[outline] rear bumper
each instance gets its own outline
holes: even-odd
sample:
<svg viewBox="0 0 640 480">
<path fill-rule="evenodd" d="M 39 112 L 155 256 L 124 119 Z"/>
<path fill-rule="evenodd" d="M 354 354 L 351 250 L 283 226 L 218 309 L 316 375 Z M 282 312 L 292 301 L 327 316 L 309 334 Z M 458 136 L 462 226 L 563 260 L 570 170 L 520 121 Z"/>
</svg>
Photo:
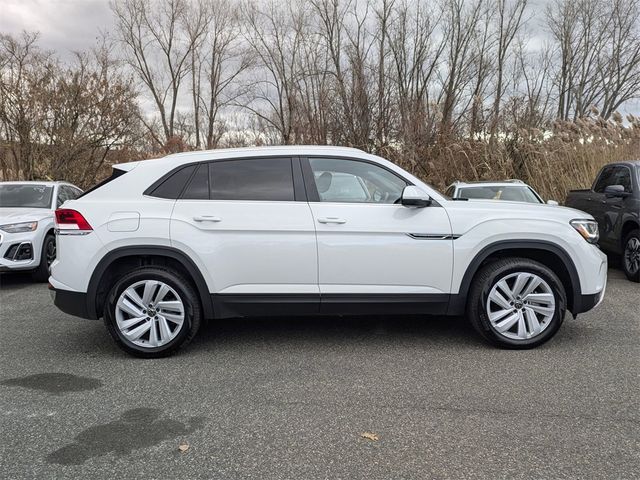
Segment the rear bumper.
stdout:
<svg viewBox="0 0 640 480">
<path fill-rule="evenodd" d="M 49 288 L 51 296 L 56 307 L 65 313 L 78 317 L 89 319 L 94 319 L 88 314 L 87 294 L 83 292 L 77 292 L 55 288 L 50 285 Z"/>
</svg>

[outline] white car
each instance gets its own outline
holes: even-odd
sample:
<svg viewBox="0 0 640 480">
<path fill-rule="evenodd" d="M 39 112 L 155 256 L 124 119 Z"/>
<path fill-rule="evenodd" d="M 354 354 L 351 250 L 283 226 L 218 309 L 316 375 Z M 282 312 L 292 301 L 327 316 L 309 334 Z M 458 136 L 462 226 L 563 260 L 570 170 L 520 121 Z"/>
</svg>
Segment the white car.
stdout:
<svg viewBox="0 0 640 480">
<path fill-rule="evenodd" d="M 452 201 L 389 161 L 351 148 L 290 146 L 181 153 L 162 158 L 114 166 L 113 175 L 105 183 L 56 211 L 59 253 L 51 268 L 50 286 L 56 306 L 67 313 L 92 319 L 103 317 L 110 333 L 120 347 L 131 354 L 146 357 L 168 355 L 193 338 L 203 320 L 253 315 L 371 314 L 392 313 L 459 315 L 466 313 L 477 330 L 491 343 L 510 348 L 530 348 L 545 342 L 558 331 L 567 309 L 575 315 L 595 307 L 603 298 L 607 275 L 607 258 L 597 247 L 598 226 L 590 216 L 572 209 L 508 203 Z"/>
<path fill-rule="evenodd" d="M 474 182 L 455 182 L 446 189 L 445 194 L 449 197 L 455 199 L 470 199 L 497 200 L 530 203 L 545 203 L 541 196 L 530 186 L 520 180 L 508 180 L 497 182 L 482 181 Z M 559 202 L 552 200 L 548 200 L 546 204 L 557 206 Z"/>
<path fill-rule="evenodd" d="M 56 246 L 54 232 L 54 211 L 67 200 L 76 198 L 83 192 L 78 187 L 64 182 L 0 182 L 0 272 L 32 270 L 35 280 L 46 281 L 49 276 L 49 267 L 56 254 Z"/>
</svg>

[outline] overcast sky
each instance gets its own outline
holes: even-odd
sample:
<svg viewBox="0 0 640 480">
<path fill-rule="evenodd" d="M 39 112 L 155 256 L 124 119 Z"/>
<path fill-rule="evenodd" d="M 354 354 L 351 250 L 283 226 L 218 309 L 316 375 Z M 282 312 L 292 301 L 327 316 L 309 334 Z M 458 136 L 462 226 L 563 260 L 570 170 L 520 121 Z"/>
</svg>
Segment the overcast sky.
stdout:
<svg viewBox="0 0 640 480">
<path fill-rule="evenodd" d="M 40 32 L 41 36 L 40 44 L 44 49 L 56 51 L 60 56 L 65 57 L 73 50 L 83 50 L 95 44 L 100 32 L 113 30 L 113 19 L 109 6 L 108 0 L 0 0 L 0 32 L 16 35 L 24 30 Z"/>
<path fill-rule="evenodd" d="M 53 50 L 62 58 L 69 58 L 73 51 L 84 50 L 96 44 L 101 32 L 113 32 L 114 28 L 113 19 L 108 0 L 0 0 L 0 33 L 19 34 L 23 30 L 40 32 L 40 46 L 46 50 Z M 534 19 L 530 26 L 532 38 L 529 46 L 534 48 L 541 43 L 545 34 Z M 530 10 L 536 17 L 544 11 L 544 4 L 549 0 L 530 0 Z M 626 104 L 621 110 L 622 113 L 640 111 L 640 99 Z"/>
</svg>

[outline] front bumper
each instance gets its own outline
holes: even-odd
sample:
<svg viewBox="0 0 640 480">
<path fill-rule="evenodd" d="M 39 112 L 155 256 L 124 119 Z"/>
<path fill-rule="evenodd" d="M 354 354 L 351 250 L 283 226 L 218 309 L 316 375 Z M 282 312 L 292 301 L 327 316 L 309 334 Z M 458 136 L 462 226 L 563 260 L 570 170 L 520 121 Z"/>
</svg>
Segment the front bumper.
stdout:
<svg viewBox="0 0 640 480">
<path fill-rule="evenodd" d="M 606 256 L 602 255 L 603 259 L 597 275 L 597 283 L 601 286 L 600 290 L 595 293 L 589 294 L 581 294 L 578 298 L 574 299 L 574 303 L 572 311 L 574 317 L 581 313 L 589 311 L 600 305 L 604 299 L 607 283 L 607 278 L 608 264 Z"/>
<path fill-rule="evenodd" d="M 27 232 L 16 234 L 0 233 L 0 272 L 23 270 L 32 270 L 39 266 L 40 247 L 37 241 L 37 236 L 32 232 Z M 24 254 L 27 249 L 29 252 L 28 258 L 24 258 Z"/>
<path fill-rule="evenodd" d="M 88 319 L 92 317 L 88 314 L 87 294 L 83 292 L 78 292 L 54 288 L 50 283 L 49 288 L 50 294 L 55 305 L 62 311 L 67 314 Z"/>
</svg>

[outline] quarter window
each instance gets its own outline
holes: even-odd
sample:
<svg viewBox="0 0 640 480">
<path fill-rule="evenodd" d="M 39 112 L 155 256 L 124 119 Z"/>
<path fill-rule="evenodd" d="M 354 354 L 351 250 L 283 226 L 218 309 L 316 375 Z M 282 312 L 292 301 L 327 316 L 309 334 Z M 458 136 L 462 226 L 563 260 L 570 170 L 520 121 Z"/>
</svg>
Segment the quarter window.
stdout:
<svg viewBox="0 0 640 480">
<path fill-rule="evenodd" d="M 189 165 L 189 166 L 182 168 L 171 175 L 150 193 L 151 196 L 168 199 L 177 199 L 180 195 L 190 177 L 195 170 L 197 165 Z"/>
<path fill-rule="evenodd" d="M 245 200 L 268 201 L 291 201 L 295 200 L 291 159 L 287 158 L 266 158 L 262 159 L 245 159 L 239 160 L 217 161 L 210 164 L 209 171 L 210 199 L 215 200 Z"/>
<path fill-rule="evenodd" d="M 320 199 L 324 202 L 362 203 L 394 204 L 399 202 L 407 182 L 391 172 L 374 164 L 354 160 L 319 158 L 313 158 L 309 160 Z"/>
</svg>

